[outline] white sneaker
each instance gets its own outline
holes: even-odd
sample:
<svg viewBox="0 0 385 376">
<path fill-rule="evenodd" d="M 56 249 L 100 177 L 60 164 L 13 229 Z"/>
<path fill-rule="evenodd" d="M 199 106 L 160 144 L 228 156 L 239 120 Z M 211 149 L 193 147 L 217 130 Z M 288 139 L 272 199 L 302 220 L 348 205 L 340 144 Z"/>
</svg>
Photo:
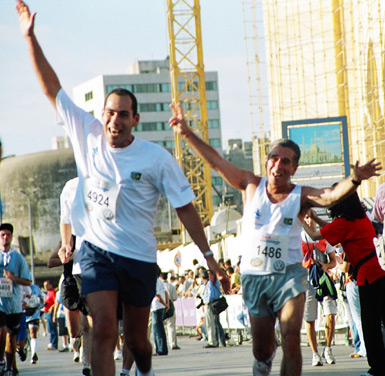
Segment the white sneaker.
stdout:
<svg viewBox="0 0 385 376">
<path fill-rule="evenodd" d="M 333 356 L 331 347 L 325 347 L 323 351 L 323 357 L 326 363 L 329 364 L 335 364 L 336 362 L 334 356 Z"/>
<path fill-rule="evenodd" d="M 265 361 L 265 362 L 254 359 L 253 368 L 253 376 L 268 376 L 270 373 L 272 366 L 272 361 Z"/>
<path fill-rule="evenodd" d="M 323 366 L 323 364 L 322 360 L 320 356 L 317 351 L 317 353 L 313 353 L 312 362 L 312 366 Z"/>
<path fill-rule="evenodd" d="M 276 350 L 278 346 L 276 340 L 276 346 L 270 359 L 266 361 L 259 361 L 256 359 L 254 359 L 253 368 L 253 376 L 267 376 L 271 373 L 272 363 L 276 353 Z"/>
<path fill-rule="evenodd" d="M 122 358 L 122 354 L 121 350 L 115 350 L 114 356 L 114 360 L 122 360 L 123 356 Z"/>
</svg>

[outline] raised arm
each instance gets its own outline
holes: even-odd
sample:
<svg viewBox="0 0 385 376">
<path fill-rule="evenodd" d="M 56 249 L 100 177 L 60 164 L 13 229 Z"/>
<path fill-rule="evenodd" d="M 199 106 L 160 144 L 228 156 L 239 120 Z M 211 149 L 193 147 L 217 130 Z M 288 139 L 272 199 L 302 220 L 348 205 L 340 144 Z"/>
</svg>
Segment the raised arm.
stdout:
<svg viewBox="0 0 385 376">
<path fill-rule="evenodd" d="M 358 160 L 356 163 L 352 175 L 338 183 L 337 185 L 331 188 L 318 189 L 316 188 L 305 186 L 302 190 L 302 206 L 307 208 L 312 207 L 330 207 L 346 198 L 356 190 L 363 180 L 366 180 L 374 176 L 379 176 L 378 171 L 382 169 L 381 164 L 379 163 L 375 163 L 375 159 L 373 159 L 360 167 Z"/>
<path fill-rule="evenodd" d="M 225 293 L 228 293 L 230 288 L 230 282 L 225 273 L 220 267 L 214 258 L 212 254 L 203 229 L 202 223 L 196 210 L 192 203 L 175 210 L 179 218 L 187 230 L 195 244 L 196 244 L 204 256 L 207 262 L 209 269 L 216 273 L 217 277 L 220 282 Z M 207 251 L 209 253 L 207 256 Z"/>
<path fill-rule="evenodd" d="M 169 121 L 170 126 L 174 128 L 184 139 L 200 157 L 210 164 L 211 168 L 215 169 L 229 184 L 238 189 L 245 191 L 249 183 L 255 183 L 257 186 L 261 178 L 256 176 L 250 171 L 238 168 L 235 165 L 221 157 L 217 151 L 198 137 L 187 125 L 184 118 L 183 110 L 180 104 L 175 107 L 174 105 L 170 105 L 172 115 Z"/>
<path fill-rule="evenodd" d="M 46 95 L 56 110 L 56 96 L 61 87 L 58 77 L 46 59 L 34 33 L 34 24 L 36 13 L 31 14 L 27 5 L 22 0 L 17 0 L 17 4 L 16 7 L 19 17 L 20 30 L 26 41 L 30 58 L 39 82 L 45 95 Z"/>
</svg>

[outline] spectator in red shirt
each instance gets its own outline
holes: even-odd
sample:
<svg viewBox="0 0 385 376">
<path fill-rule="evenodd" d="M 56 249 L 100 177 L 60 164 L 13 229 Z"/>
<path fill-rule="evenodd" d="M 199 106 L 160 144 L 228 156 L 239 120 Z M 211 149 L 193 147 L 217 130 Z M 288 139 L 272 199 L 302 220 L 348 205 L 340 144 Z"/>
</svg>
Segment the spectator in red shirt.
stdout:
<svg viewBox="0 0 385 376">
<path fill-rule="evenodd" d="M 54 288 L 51 280 L 46 280 L 44 283 L 44 287 L 47 292 L 46 294 L 45 301 L 44 311 L 46 315 L 48 330 L 50 337 L 50 342 L 47 347 L 47 350 L 57 350 L 58 346 L 58 337 L 57 324 L 55 319 L 54 321 L 54 308 L 55 304 L 56 292 Z"/>
<path fill-rule="evenodd" d="M 320 218 L 311 210 L 311 217 L 322 227 L 319 232 L 312 229 L 303 222 L 305 229 L 314 240 L 325 238 L 332 246 L 340 243 L 350 263 L 354 267 L 360 296 L 362 326 L 367 353 L 367 357 L 370 368 L 367 374 L 377 376 L 385 376 L 385 348 L 382 337 L 381 322 L 385 315 L 385 272 L 380 266 L 372 239 L 376 236 L 372 223 L 366 214 L 366 207 L 361 202 L 356 192 L 329 209 L 333 221 L 328 223 Z"/>
</svg>

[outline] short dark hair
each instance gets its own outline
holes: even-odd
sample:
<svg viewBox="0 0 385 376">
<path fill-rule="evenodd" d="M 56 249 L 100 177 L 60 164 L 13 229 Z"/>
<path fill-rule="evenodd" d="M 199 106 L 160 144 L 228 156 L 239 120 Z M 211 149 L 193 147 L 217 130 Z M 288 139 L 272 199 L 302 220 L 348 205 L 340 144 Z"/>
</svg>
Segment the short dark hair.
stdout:
<svg viewBox="0 0 385 376">
<path fill-rule="evenodd" d="M 0 231 L 5 230 L 7 230 L 11 232 L 12 235 L 13 233 L 13 225 L 9 223 L 2 223 L 0 226 Z"/>
<path fill-rule="evenodd" d="M 234 268 L 232 266 L 228 266 L 230 267 L 227 267 L 226 271 L 230 273 L 234 273 Z"/>
<path fill-rule="evenodd" d="M 274 141 L 269 145 L 268 159 L 272 158 L 271 157 L 272 150 L 275 146 L 279 146 L 288 148 L 294 151 L 294 157 L 293 161 L 295 165 L 298 165 L 300 157 L 301 157 L 301 152 L 299 146 L 293 141 L 289 139 L 285 138 L 281 138 Z"/>
<path fill-rule="evenodd" d="M 104 106 L 105 107 L 107 103 L 108 98 L 112 95 L 114 94 L 120 96 L 129 96 L 131 99 L 132 103 L 132 107 L 133 115 L 135 116 L 137 113 L 138 109 L 138 105 L 137 100 L 134 94 L 130 91 L 126 89 L 122 88 L 116 88 L 118 89 L 114 89 L 108 93 L 105 99 Z"/>
<path fill-rule="evenodd" d="M 205 279 L 208 279 L 209 277 L 208 271 L 206 270 L 202 270 L 200 274 L 201 277 Z"/>
</svg>

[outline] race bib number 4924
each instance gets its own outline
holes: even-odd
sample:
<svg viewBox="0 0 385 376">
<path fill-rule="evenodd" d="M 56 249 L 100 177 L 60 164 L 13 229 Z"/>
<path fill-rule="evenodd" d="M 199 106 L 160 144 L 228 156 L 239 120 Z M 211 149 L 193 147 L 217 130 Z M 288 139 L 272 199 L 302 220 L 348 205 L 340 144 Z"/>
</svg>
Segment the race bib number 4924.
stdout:
<svg viewBox="0 0 385 376">
<path fill-rule="evenodd" d="M 88 178 L 85 182 L 85 188 L 84 193 L 86 206 L 91 215 L 94 215 L 100 219 L 110 221 L 115 219 L 116 215 L 116 205 L 120 190 L 120 186 L 116 184 L 109 182 L 96 182 Z"/>
</svg>

